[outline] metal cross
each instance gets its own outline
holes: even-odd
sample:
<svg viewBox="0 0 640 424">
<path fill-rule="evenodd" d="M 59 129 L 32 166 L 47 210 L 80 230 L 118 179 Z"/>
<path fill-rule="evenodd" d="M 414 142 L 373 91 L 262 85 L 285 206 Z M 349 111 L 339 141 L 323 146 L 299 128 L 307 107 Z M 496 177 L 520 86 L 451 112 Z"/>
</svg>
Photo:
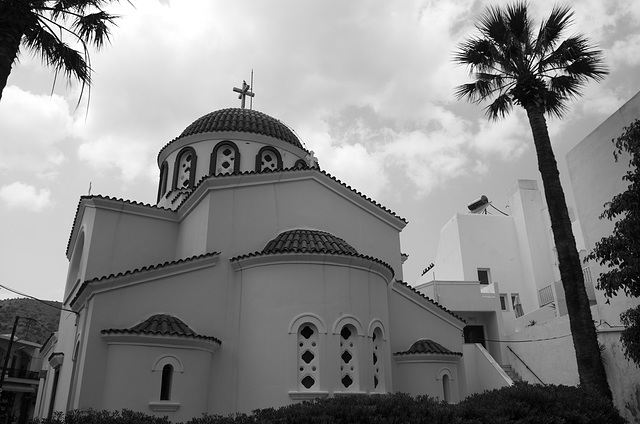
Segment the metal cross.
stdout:
<svg viewBox="0 0 640 424">
<path fill-rule="evenodd" d="M 234 87 L 232 91 L 239 93 L 238 99 L 241 99 L 241 108 L 244 109 L 245 107 L 245 100 L 247 96 L 252 97 L 256 96 L 253 92 L 249 91 L 251 87 L 245 82 L 247 81 L 243 81 L 243 83 L 242 88 L 238 88 Z"/>
</svg>

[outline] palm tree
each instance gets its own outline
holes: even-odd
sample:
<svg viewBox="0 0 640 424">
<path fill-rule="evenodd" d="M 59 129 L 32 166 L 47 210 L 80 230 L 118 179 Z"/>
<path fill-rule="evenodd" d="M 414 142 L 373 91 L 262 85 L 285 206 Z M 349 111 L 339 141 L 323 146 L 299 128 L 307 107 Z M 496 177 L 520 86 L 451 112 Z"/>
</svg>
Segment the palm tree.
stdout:
<svg viewBox="0 0 640 424">
<path fill-rule="evenodd" d="M 88 46 L 92 45 L 99 49 L 109 40 L 110 28 L 116 18 L 103 10 L 104 6 L 118 0 L 1 0 L 0 5 L 0 100 L 13 64 L 18 59 L 20 47 L 23 46 L 40 56 L 45 64 L 54 68 L 56 76 L 61 70 L 68 80 L 75 79 L 82 83 L 81 97 L 85 87 L 91 84 L 91 70 Z M 80 45 L 81 51 L 75 50 L 66 41 Z"/>
<path fill-rule="evenodd" d="M 593 47 L 584 35 L 574 35 L 562 40 L 563 34 L 574 18 L 570 7 L 556 6 L 536 31 L 526 3 L 520 1 L 503 7 L 490 7 L 485 10 L 476 26 L 481 35 L 466 39 L 454 53 L 454 62 L 467 66 L 474 81 L 457 87 L 456 96 L 474 103 L 492 101 L 485 109 L 488 119 L 498 120 L 511 112 L 514 104 L 525 109 L 531 127 L 557 252 L 561 277 L 566 296 L 567 306 L 581 384 L 593 385 L 611 400 L 611 394 L 601 360 L 596 333 L 584 284 L 584 279 L 558 170 L 547 127 L 545 115 L 560 117 L 566 112 L 568 100 L 576 98 L 589 80 L 601 81 L 608 72 L 604 65 L 601 52 Z"/>
</svg>

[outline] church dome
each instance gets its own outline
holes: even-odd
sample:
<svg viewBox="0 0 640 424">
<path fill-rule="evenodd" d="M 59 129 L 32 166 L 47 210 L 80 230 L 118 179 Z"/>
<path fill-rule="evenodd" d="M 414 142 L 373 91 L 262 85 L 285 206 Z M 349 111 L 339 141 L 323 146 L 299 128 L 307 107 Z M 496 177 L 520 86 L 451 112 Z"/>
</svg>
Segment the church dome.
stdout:
<svg viewBox="0 0 640 424">
<path fill-rule="evenodd" d="M 358 255 L 358 251 L 342 239 L 324 231 L 301 229 L 296 229 L 281 233 L 267 244 L 261 253 L 265 254 L 282 253 L 324 253 L 350 255 Z"/>
<path fill-rule="evenodd" d="M 236 108 L 228 108 L 215 111 L 205 115 L 199 118 L 189 125 L 175 140 L 192 135 L 201 133 L 234 131 L 261 134 L 282 140 L 304 150 L 300 141 L 290 128 L 280 121 L 266 114 L 255 110 Z"/>
</svg>

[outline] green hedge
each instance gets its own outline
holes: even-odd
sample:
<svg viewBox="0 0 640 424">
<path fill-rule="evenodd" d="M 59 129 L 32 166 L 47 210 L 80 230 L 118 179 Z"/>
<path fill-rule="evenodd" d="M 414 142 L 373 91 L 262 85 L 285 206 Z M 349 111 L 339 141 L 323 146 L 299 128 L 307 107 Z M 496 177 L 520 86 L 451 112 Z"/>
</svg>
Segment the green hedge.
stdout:
<svg viewBox="0 0 640 424">
<path fill-rule="evenodd" d="M 456 424 L 505 424 L 509 423 L 578 424 L 622 424 L 626 422 L 618 413 L 612 404 L 592 390 L 580 387 L 532 385 L 521 383 L 514 386 L 485 392 L 471 396 L 458 404 L 452 405 L 426 396 L 414 397 L 402 393 L 364 396 L 360 395 L 342 396 L 290 405 L 278 408 L 259 409 L 250 414 L 234 414 L 229 416 L 207 415 L 189 420 L 186 424 L 261 424 L 265 423 L 290 424 L 387 424 L 395 423 Z M 169 420 L 126 410 L 120 412 L 90 411 L 72 411 L 65 416 L 61 414 L 50 420 L 44 420 L 42 424 L 167 424 Z"/>
</svg>

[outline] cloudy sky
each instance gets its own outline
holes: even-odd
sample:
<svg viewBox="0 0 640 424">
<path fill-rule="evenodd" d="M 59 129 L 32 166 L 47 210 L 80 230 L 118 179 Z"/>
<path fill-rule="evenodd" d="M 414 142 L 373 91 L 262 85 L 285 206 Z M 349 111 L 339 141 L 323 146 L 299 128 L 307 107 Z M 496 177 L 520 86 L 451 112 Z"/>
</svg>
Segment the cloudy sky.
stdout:
<svg viewBox="0 0 640 424">
<path fill-rule="evenodd" d="M 0 283 L 40 298 L 61 300 L 68 265 L 65 252 L 79 196 L 89 193 L 112 196 L 153 204 L 157 191 L 158 167 L 155 161 L 157 152 L 195 119 L 215 109 L 240 106 L 233 89 L 254 72 L 254 108 L 277 118 L 294 128 L 307 147 L 315 152 L 323 169 L 410 221 L 402 235 L 403 251 L 411 256 L 404 267 L 404 279 L 411 284 L 435 257 L 440 228 L 457 212 L 466 212 L 466 205 L 483 194 L 504 211 L 507 191 L 516 179 L 539 179 L 529 127 L 521 110 L 499 123 L 485 121 L 482 107 L 458 102 L 453 95 L 454 87 L 469 80 L 466 70 L 455 66 L 450 59 L 455 46 L 474 31 L 474 22 L 484 7 L 501 1 L 445 0 L 375 0 L 169 1 L 134 1 L 110 10 L 121 15 L 108 48 L 91 55 L 95 75 L 88 108 L 85 101 L 76 109 L 80 89 L 59 80 L 52 95 L 53 73 L 25 51 L 14 67 L 0 103 Z M 591 83 L 563 120 L 548 122 L 565 186 L 569 190 L 564 155 L 609 115 L 640 90 L 640 3 L 636 0 L 583 0 L 568 3 L 574 8 L 576 21 L 570 32 L 585 32 L 603 51 L 611 73 L 603 83 Z M 556 0 L 535 0 L 530 9 L 538 20 L 550 11 Z M 0 288 L 0 299 L 16 296 Z"/>
</svg>

